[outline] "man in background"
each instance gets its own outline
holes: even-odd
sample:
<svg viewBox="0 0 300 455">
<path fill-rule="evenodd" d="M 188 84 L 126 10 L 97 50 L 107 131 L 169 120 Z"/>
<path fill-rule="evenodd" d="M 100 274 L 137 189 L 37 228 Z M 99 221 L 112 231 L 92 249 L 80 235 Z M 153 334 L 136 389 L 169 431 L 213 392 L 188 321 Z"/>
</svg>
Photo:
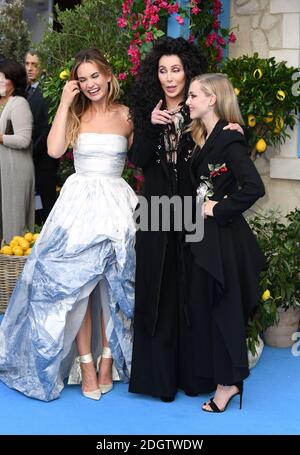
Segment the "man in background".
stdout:
<svg viewBox="0 0 300 455">
<path fill-rule="evenodd" d="M 33 143 L 33 157 L 35 169 L 35 186 L 37 195 L 36 214 L 36 224 L 40 225 L 45 222 L 56 200 L 56 185 L 58 161 L 50 157 L 47 152 L 47 138 L 50 128 L 48 121 L 48 105 L 46 101 L 43 97 L 42 92 L 39 86 L 39 81 L 41 74 L 41 68 L 39 58 L 35 51 L 30 50 L 25 57 L 25 65 L 28 81 L 26 95 L 32 111 L 34 122 L 33 135 L 32 139 Z"/>
</svg>

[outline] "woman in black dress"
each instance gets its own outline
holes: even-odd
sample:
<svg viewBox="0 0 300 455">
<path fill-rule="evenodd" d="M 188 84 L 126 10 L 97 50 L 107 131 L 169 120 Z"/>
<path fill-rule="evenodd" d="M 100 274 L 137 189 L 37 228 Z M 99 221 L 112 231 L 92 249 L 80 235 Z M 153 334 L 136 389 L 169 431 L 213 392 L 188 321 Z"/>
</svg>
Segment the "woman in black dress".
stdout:
<svg viewBox="0 0 300 455">
<path fill-rule="evenodd" d="M 138 231 L 136 245 L 137 262 L 133 357 L 129 391 L 159 397 L 164 401 L 173 401 L 178 388 L 183 389 L 189 396 L 207 392 L 215 389 L 210 379 L 196 377 L 192 358 L 190 321 L 187 309 L 184 251 L 180 233 L 176 231 L 171 221 L 171 229 L 167 232 L 160 227 L 158 231 Z M 156 42 L 152 50 L 146 57 L 137 76 L 131 96 L 131 113 L 134 120 L 134 141 L 128 158 L 137 166 L 143 169 L 145 179 L 143 195 L 149 204 L 152 196 L 193 196 L 194 190 L 191 182 L 189 163 L 195 145 L 190 135 L 183 133 L 190 122 L 187 106 L 184 104 L 191 79 L 197 74 L 204 71 L 206 64 L 198 49 L 182 38 L 175 39 L 168 37 Z M 151 216 L 149 212 L 149 225 Z"/>
<path fill-rule="evenodd" d="M 198 146 L 193 155 L 192 172 L 195 189 L 200 197 L 204 198 L 203 211 L 205 217 L 203 241 L 190 244 L 186 252 L 192 263 L 191 272 L 188 277 L 189 299 L 188 309 L 191 321 L 193 356 L 197 376 L 210 380 L 217 385 L 214 398 L 202 406 L 203 411 L 216 412 L 223 412 L 233 396 L 240 395 L 240 408 L 242 403 L 243 381 L 249 374 L 246 340 L 246 325 L 250 314 L 256 305 L 259 295 L 259 275 L 264 263 L 264 258 L 249 227 L 242 214 L 253 205 L 256 200 L 264 195 L 264 186 L 254 165 L 247 153 L 247 145 L 243 136 L 235 131 L 224 131 L 223 127 L 229 122 L 243 122 L 232 86 L 224 74 L 208 74 L 194 78 L 190 86 L 187 102 L 192 120 L 191 133 Z"/>
</svg>

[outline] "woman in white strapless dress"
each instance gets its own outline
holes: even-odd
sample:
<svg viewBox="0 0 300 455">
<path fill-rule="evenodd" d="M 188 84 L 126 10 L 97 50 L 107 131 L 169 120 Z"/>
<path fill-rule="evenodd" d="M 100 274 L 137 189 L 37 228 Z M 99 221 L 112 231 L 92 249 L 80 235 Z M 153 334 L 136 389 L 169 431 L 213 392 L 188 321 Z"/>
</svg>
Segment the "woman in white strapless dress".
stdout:
<svg viewBox="0 0 300 455">
<path fill-rule="evenodd" d="M 48 151 L 51 156 L 60 158 L 69 144 L 74 144 L 74 160 L 76 172 L 67 180 L 53 209 L 48 218 L 19 279 L 0 327 L 0 379 L 10 387 L 18 390 L 28 396 L 47 401 L 57 398 L 64 386 L 64 379 L 68 377 L 70 383 L 82 383 L 82 394 L 88 398 L 99 399 L 102 394 L 112 390 L 112 379 L 128 380 L 131 366 L 132 334 L 131 320 L 133 315 L 134 293 L 135 257 L 134 247 L 135 227 L 133 216 L 137 198 L 130 186 L 121 178 L 128 146 L 131 140 L 132 125 L 128 118 L 127 108 L 115 102 L 118 92 L 118 84 L 103 56 L 95 49 L 86 49 L 77 54 L 70 81 L 66 83 L 61 100 L 48 140 Z M 96 373 L 96 360 L 102 353 L 98 375 Z"/>
</svg>

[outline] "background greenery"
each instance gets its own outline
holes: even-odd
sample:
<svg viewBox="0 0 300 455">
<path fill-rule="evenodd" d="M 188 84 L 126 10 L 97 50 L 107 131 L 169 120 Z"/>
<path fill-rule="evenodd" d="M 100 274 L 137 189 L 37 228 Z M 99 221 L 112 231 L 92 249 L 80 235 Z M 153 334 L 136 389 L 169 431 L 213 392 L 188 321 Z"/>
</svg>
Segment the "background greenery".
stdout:
<svg viewBox="0 0 300 455">
<path fill-rule="evenodd" d="M 23 0 L 12 0 L 11 2 L 0 6 L 0 53 L 9 58 L 15 59 L 20 62 L 23 62 L 26 53 L 30 46 L 31 38 L 26 22 L 23 20 L 24 2 Z"/>
<path fill-rule="evenodd" d="M 300 307 L 300 209 L 296 209 L 289 213 L 284 217 L 277 211 L 270 211 L 262 215 L 256 216 L 248 220 L 251 227 L 266 258 L 266 266 L 261 275 L 260 287 L 261 295 L 256 311 L 250 321 L 248 327 L 249 346 L 253 353 L 258 336 L 270 326 L 274 325 L 278 320 L 278 306 L 286 309 L 291 308 L 295 309 Z M 269 298 L 264 292 L 269 290 Z"/>
</svg>

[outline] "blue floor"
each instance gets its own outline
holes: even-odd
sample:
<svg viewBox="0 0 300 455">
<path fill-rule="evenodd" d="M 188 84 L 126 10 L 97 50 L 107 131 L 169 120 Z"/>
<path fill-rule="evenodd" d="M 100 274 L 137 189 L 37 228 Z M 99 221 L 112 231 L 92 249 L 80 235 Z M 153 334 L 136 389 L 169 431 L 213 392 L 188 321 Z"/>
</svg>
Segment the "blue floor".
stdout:
<svg viewBox="0 0 300 455">
<path fill-rule="evenodd" d="M 300 435 L 300 395 L 299 390 L 300 368 L 300 357 L 293 356 L 290 349 L 280 349 L 265 347 L 261 359 L 246 382 L 242 412 L 238 406 L 238 398 L 233 399 L 225 413 L 212 415 L 201 411 L 200 405 L 208 396 L 190 398 L 179 392 L 174 403 L 163 403 L 157 399 L 129 394 L 125 384 L 116 384 L 112 392 L 103 396 L 98 402 L 84 398 L 81 394 L 79 386 L 67 386 L 63 391 L 60 399 L 47 403 L 28 398 L 17 392 L 8 388 L 0 381 L 0 435 L 88 435 L 92 434 L 105 435 L 142 435 L 177 435 L 263 435 Z"/>
</svg>

